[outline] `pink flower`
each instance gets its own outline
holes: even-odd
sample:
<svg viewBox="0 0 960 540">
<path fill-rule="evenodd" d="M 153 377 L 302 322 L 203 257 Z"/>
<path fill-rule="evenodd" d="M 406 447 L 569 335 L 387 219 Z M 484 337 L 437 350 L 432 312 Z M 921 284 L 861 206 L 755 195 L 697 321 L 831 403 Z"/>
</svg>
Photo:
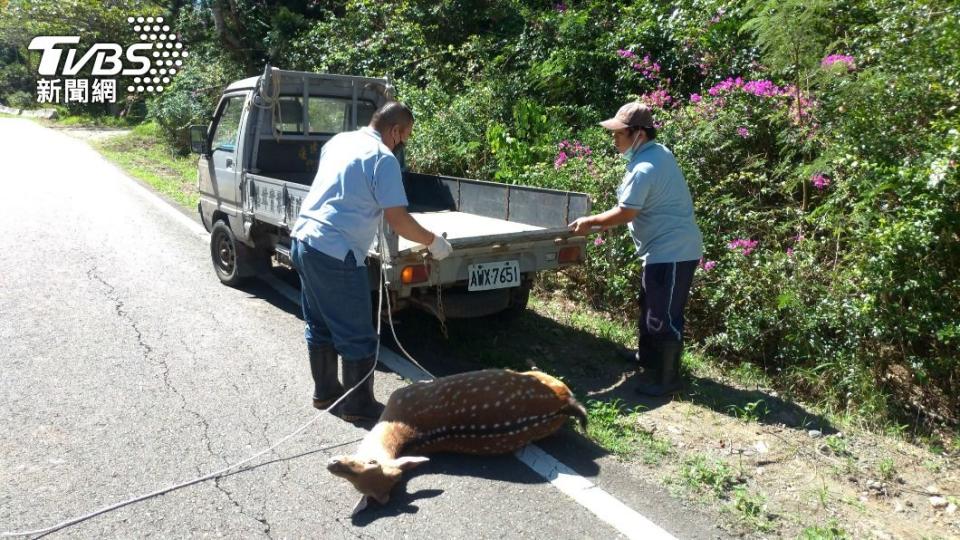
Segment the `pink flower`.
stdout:
<svg viewBox="0 0 960 540">
<path fill-rule="evenodd" d="M 635 61 L 631 64 L 631 68 L 642 73 L 644 77 L 650 80 L 658 80 L 661 69 L 661 66 L 656 62 L 652 60 L 649 54 L 647 54 L 639 61 Z M 631 51 L 629 55 L 630 56 L 620 53 L 621 57 L 632 59 L 636 57 Z"/>
<path fill-rule="evenodd" d="M 716 261 L 710 260 L 708 261 L 703 262 L 702 266 L 705 271 L 710 271 L 714 268 L 716 267 L 717 263 Z"/>
<path fill-rule="evenodd" d="M 603 237 L 598 235 L 595 239 L 594 242 L 594 246 L 599 246 L 604 245 L 606 241 Z"/>
<path fill-rule="evenodd" d="M 558 154 L 554 162 L 555 169 L 559 169 L 567 162 L 568 158 L 567 154 L 561 150 Z"/>
<path fill-rule="evenodd" d="M 566 11 L 567 7 L 565 3 L 558 3 L 554 5 L 554 9 L 558 12 L 562 13 Z"/>
<path fill-rule="evenodd" d="M 744 81 L 741 77 L 729 78 L 715 85 L 708 90 L 708 95 L 715 96 L 740 90 L 748 94 L 766 98 L 780 96 L 785 94 L 787 89 L 776 86 L 772 81 L 766 79 L 750 81 Z"/>
<path fill-rule="evenodd" d="M 624 49 L 619 49 L 617 52 L 618 55 L 623 58 L 634 58 L 636 55 L 632 51 Z"/>
<path fill-rule="evenodd" d="M 642 95 L 640 99 L 649 106 L 663 109 L 670 105 L 672 98 L 665 90 L 659 89 L 649 93 Z"/>
<path fill-rule="evenodd" d="M 786 251 L 786 253 L 788 257 L 792 257 L 794 256 L 794 252 L 793 248 L 787 248 Z"/>
<path fill-rule="evenodd" d="M 830 179 L 819 172 L 811 176 L 811 182 L 813 186 L 817 189 L 821 191 L 830 185 Z"/>
<path fill-rule="evenodd" d="M 565 165 L 570 159 L 578 159 L 586 162 L 588 167 L 592 172 L 593 163 L 590 157 L 592 153 L 592 149 L 588 146 L 577 140 L 572 141 L 568 140 L 563 140 L 558 143 L 558 154 L 556 155 L 554 163 L 555 169 L 558 169 Z"/>
<path fill-rule="evenodd" d="M 747 138 L 751 135 L 747 128 L 741 126 L 737 128 L 737 134 L 742 138 Z"/>
<path fill-rule="evenodd" d="M 699 103 L 702 101 L 702 97 L 698 94 L 694 93 L 695 94 L 691 94 L 689 99 L 691 103 Z"/>
<path fill-rule="evenodd" d="M 749 256 L 758 244 L 758 241 L 750 239 L 739 238 L 733 240 L 727 244 L 727 248 L 731 250 L 735 250 L 739 249 L 744 256 Z"/>
<path fill-rule="evenodd" d="M 842 65 L 848 71 L 852 71 L 856 69 L 855 60 L 852 56 L 847 55 L 833 54 L 822 59 L 821 64 L 821 68 L 830 68 L 837 64 Z"/>
</svg>

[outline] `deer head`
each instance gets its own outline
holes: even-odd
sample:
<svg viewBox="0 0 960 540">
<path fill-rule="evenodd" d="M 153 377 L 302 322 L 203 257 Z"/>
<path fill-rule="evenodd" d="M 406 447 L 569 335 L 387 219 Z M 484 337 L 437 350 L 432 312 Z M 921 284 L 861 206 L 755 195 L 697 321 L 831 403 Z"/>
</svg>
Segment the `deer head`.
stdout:
<svg viewBox="0 0 960 540">
<path fill-rule="evenodd" d="M 387 504 L 391 490 L 401 478 L 403 471 L 408 470 L 428 461 L 428 457 L 416 457 L 408 456 L 392 459 L 380 460 L 347 455 L 333 458 L 327 463 L 327 470 L 336 476 L 346 479 L 363 495 L 353 511 L 353 515 L 365 508 L 371 497 L 381 504 Z"/>
</svg>

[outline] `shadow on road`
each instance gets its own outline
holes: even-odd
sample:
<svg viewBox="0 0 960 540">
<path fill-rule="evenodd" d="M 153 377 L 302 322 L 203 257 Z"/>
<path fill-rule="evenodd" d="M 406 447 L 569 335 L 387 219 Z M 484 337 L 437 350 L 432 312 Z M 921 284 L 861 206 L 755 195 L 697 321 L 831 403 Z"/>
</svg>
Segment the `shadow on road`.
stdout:
<svg viewBox="0 0 960 540">
<path fill-rule="evenodd" d="M 817 429 L 826 434 L 837 432 L 826 418 L 808 411 L 800 405 L 760 389 L 743 389 L 713 380 L 686 374 L 684 391 L 675 398 L 649 398 L 635 393 L 634 388 L 643 376 L 637 366 L 620 359 L 616 342 L 569 327 L 530 311 L 514 319 L 503 320 L 495 316 L 472 320 L 448 320 L 446 339 L 438 321 L 420 312 L 408 311 L 395 316 L 397 334 L 404 347 L 431 372 L 439 376 L 492 367 L 528 370 L 532 365 L 563 380 L 586 405 L 591 401 L 608 402 L 619 400 L 627 410 L 640 405 L 641 410 L 652 410 L 674 399 L 682 399 L 732 417 L 750 416 L 760 423 L 783 425 L 795 429 Z M 392 345 L 392 337 L 384 341 Z"/>
<path fill-rule="evenodd" d="M 836 431 L 824 417 L 813 414 L 796 404 L 759 389 L 743 389 L 705 378 L 687 375 L 684 391 L 675 398 L 653 399 L 640 396 L 633 390 L 642 375 L 634 364 L 622 360 L 617 353 L 619 345 L 612 340 L 570 327 L 531 311 L 514 318 L 491 317 L 447 321 L 445 329 L 437 319 L 423 312 L 411 309 L 394 315 L 395 330 L 400 343 L 430 373 L 440 376 L 494 367 L 526 371 L 534 366 L 564 381 L 584 404 L 619 401 L 626 409 L 652 410 L 674 399 L 685 400 L 733 417 L 748 415 L 759 423 L 780 424 L 796 429 L 816 429 L 828 434 Z M 541 484 L 547 481 L 510 456 L 476 456 L 439 454 L 431 456 L 431 463 L 409 472 L 394 491 L 390 503 L 382 506 L 372 502 L 369 508 L 351 520 L 360 527 L 381 518 L 418 512 L 416 501 L 441 495 L 444 491 L 432 489 L 407 492 L 409 479 L 428 474 L 475 477 L 510 483 Z M 586 478 L 599 476 L 598 458 L 608 455 L 607 451 L 568 426 L 555 435 L 536 444 Z M 253 280 L 243 291 L 301 318 L 299 306 L 260 280 Z M 400 351 L 384 319 L 382 343 L 396 351 Z M 299 286 L 295 273 L 274 273 L 293 287 Z"/>
</svg>

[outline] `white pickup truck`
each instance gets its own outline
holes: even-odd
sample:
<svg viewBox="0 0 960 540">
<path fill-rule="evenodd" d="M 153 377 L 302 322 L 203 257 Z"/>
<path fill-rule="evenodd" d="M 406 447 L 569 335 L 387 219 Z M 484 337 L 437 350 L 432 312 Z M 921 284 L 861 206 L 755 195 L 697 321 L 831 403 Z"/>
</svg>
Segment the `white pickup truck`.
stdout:
<svg viewBox="0 0 960 540">
<path fill-rule="evenodd" d="M 211 234 L 211 257 L 217 276 L 225 284 L 236 285 L 276 264 L 289 266 L 290 230 L 313 180 L 323 144 L 338 133 L 367 125 L 374 111 L 391 97 L 392 88 L 385 79 L 279 70 L 268 66 L 263 75 L 236 81 L 225 89 L 210 126 L 191 126 L 191 147 L 198 154 L 199 210 L 204 226 Z M 411 244 L 386 226 L 367 256 L 371 290 L 376 291 L 382 266 L 394 309 L 417 305 L 442 319 L 490 315 L 499 312 L 516 313 L 525 309 L 535 273 L 581 263 L 585 256 L 585 239 L 571 235 L 565 225 L 590 212 L 590 201 L 586 194 L 415 173 L 404 170 L 403 180 L 412 216 L 429 230 L 445 234 L 455 251 L 442 262 L 423 257 L 423 246 Z"/>
</svg>

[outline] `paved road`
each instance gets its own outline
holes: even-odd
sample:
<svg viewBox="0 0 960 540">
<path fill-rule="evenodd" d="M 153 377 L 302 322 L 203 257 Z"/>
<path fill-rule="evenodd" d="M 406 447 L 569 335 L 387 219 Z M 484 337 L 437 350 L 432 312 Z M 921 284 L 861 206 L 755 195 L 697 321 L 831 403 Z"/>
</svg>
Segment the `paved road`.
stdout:
<svg viewBox="0 0 960 540">
<path fill-rule="evenodd" d="M 0 147 L 4 156 L 0 185 L 0 379 L 0 532 L 39 528 L 224 467 L 266 447 L 315 416 L 309 404 L 309 379 L 297 307 L 261 281 L 240 291 L 220 285 L 209 266 L 207 237 L 190 231 L 175 215 L 152 202 L 152 196 L 81 142 L 28 121 L 0 119 Z M 621 535 L 510 456 L 487 458 L 437 456 L 396 490 L 393 501 L 352 518 L 348 514 L 356 498 L 352 488 L 324 471 L 328 457 L 352 449 L 365 431 L 327 415 L 249 470 L 194 486 L 100 516 L 52 535 L 77 538 L 202 536 L 294 538 L 414 537 L 471 538 L 615 538 Z M 677 506 L 656 520 L 680 537 L 710 537 L 719 533 L 706 521 Z M 629 503 L 661 491 L 625 481 L 628 476 L 614 475 L 608 484 Z M 382 371 L 375 382 L 380 397 L 403 384 L 399 377 Z M 576 446 L 569 433 L 551 443 L 557 453 Z M 582 456 L 577 470 L 600 468 L 593 456 Z"/>
</svg>

